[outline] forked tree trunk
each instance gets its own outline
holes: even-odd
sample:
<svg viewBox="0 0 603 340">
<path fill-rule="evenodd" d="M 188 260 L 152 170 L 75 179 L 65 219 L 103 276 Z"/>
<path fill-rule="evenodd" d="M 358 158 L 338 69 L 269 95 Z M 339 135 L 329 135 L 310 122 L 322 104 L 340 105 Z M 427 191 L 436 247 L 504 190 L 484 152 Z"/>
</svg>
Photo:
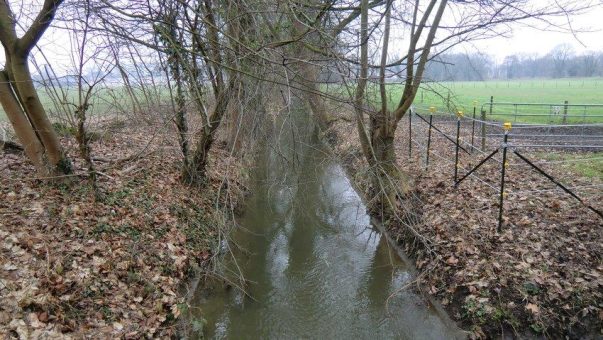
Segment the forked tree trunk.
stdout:
<svg viewBox="0 0 603 340">
<path fill-rule="evenodd" d="M 7 58 L 6 66 L 7 70 L 1 72 L 0 81 L 1 81 L 0 90 L 1 96 L 0 101 L 20 141 L 24 146 L 26 154 L 39 173 L 43 175 L 66 174 L 71 173 L 71 164 L 65 155 L 54 130 L 37 95 L 26 60 L 12 56 Z"/>
<path fill-rule="evenodd" d="M 214 110 L 210 116 L 208 124 L 204 126 L 197 142 L 196 147 L 191 160 L 187 169 L 184 169 L 184 181 L 190 184 L 198 183 L 199 184 L 205 180 L 206 176 L 206 169 L 210 150 L 215 138 L 215 133 L 221 122 L 223 117 L 226 113 L 234 85 L 234 81 L 232 78 L 226 88 L 219 92 L 216 99 L 216 104 Z"/>
<path fill-rule="evenodd" d="M 0 1 L 0 41 L 5 51 L 5 71 L 2 76 L 9 81 L 4 83 L 2 91 L 6 94 L 0 101 L 8 115 L 20 140 L 28 149 L 27 154 L 39 172 L 52 174 L 71 173 L 71 164 L 64 153 L 57 136 L 48 118 L 34 86 L 28 64 L 29 53 L 49 26 L 53 19 L 57 9 L 64 0 L 44 0 L 42 7 L 28 29 L 19 37 L 16 29 L 17 23 L 14 15 L 7 1 Z"/>
<path fill-rule="evenodd" d="M 381 50 L 381 57 L 379 81 L 381 98 L 381 109 L 370 113 L 370 125 L 367 131 L 364 125 L 364 98 L 368 75 L 368 41 L 369 35 L 368 18 L 369 0 L 362 0 L 360 12 L 361 19 L 360 38 L 361 47 L 360 56 L 360 75 L 354 101 L 357 126 L 363 152 L 373 173 L 374 201 L 379 208 L 386 214 L 397 209 L 398 196 L 403 197 L 410 192 L 412 186 L 407 175 L 396 166 L 396 157 L 394 145 L 395 134 L 399 122 L 409 109 L 415 97 L 417 89 L 421 83 L 423 74 L 439 23 L 447 4 L 447 0 L 441 0 L 430 27 L 426 24 L 432 12 L 436 7 L 438 0 L 431 0 L 418 20 L 419 11 L 418 2 L 415 4 L 410 33 L 411 37 L 408 52 L 406 56 L 407 69 L 403 93 L 398 106 L 393 112 L 388 110 L 387 104 L 388 100 L 385 77 L 388 57 L 389 37 L 392 0 L 387 1 Z M 415 55 L 419 49 L 416 44 L 421 40 L 423 29 L 429 27 L 418 62 L 415 63 Z"/>
<path fill-rule="evenodd" d="M 319 75 L 319 67 L 308 62 L 302 62 L 300 67 L 301 83 L 305 90 L 304 94 L 312 112 L 322 132 L 326 132 L 329 128 L 333 121 L 332 116 L 327 111 L 324 100 L 320 94 L 318 75 Z M 302 52 L 309 61 L 314 54 L 304 48 Z"/>
<path fill-rule="evenodd" d="M 397 158 L 394 145 L 394 129 L 381 122 L 373 122 L 371 129 L 371 144 L 374 155 L 373 175 L 373 186 L 376 192 L 374 197 L 379 206 L 380 210 L 387 213 L 393 211 L 397 201 L 397 197 L 402 197 L 409 193 L 411 187 L 408 176 L 397 167 Z"/>
<path fill-rule="evenodd" d="M 206 178 L 206 172 L 207 164 L 209 156 L 209 152 L 213 143 L 213 134 L 204 132 L 199 137 L 199 138 L 196 144 L 196 148 L 192 160 L 189 164 L 188 168 L 185 168 L 184 173 L 184 181 L 189 184 L 200 183 Z"/>
<path fill-rule="evenodd" d="M 26 154 L 38 171 L 42 172 L 46 171 L 43 158 L 44 153 L 44 149 L 33 129 L 27 117 L 14 93 L 9 81 L 6 71 L 0 71 L 0 102 L 12 125 L 16 135 L 23 147 Z"/>
<path fill-rule="evenodd" d="M 27 58 L 13 56 L 7 64 L 10 68 L 15 91 L 28 118 L 33 129 L 44 147 L 45 157 L 48 163 L 50 173 L 61 173 L 66 174 L 71 172 L 71 165 L 68 159 L 66 158 L 57 136 L 48 118 L 34 86 L 27 62 Z"/>
</svg>

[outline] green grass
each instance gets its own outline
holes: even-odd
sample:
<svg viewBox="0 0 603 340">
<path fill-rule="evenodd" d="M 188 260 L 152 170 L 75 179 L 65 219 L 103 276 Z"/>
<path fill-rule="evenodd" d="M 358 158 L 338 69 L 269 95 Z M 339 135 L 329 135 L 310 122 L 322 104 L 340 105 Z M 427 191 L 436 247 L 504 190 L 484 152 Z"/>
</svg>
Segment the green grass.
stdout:
<svg viewBox="0 0 603 340">
<path fill-rule="evenodd" d="M 92 97 L 88 114 L 92 116 L 118 112 L 127 110 L 132 111 L 132 101 L 125 87 L 116 86 L 112 87 L 99 88 L 95 90 Z M 66 88 L 64 99 L 62 94 L 58 89 L 57 91 L 61 97 L 60 102 L 53 100 L 52 89 L 48 88 L 38 88 L 38 94 L 40 99 L 52 121 L 69 119 L 68 115 L 73 115 L 75 108 L 74 104 L 78 102 L 78 94 L 75 88 Z M 169 92 L 164 88 L 159 88 L 157 93 L 150 95 L 152 101 L 166 101 L 169 97 Z M 145 105 L 145 97 L 141 89 L 137 89 L 133 92 L 142 106 Z M 8 121 L 7 117 L 2 107 L 0 105 L 0 123 Z"/>
<path fill-rule="evenodd" d="M 586 156 L 583 154 L 555 153 L 538 153 L 537 156 L 548 161 L 560 162 L 571 171 L 584 177 L 593 179 L 596 178 L 603 180 L 603 152 L 594 152 L 596 153 L 591 153 Z"/>
<path fill-rule="evenodd" d="M 488 118 L 493 119 L 535 123 L 562 123 L 564 110 L 563 103 L 567 100 L 570 104 L 603 104 L 603 78 L 571 78 L 573 79 L 523 80 L 475 82 L 457 82 L 425 83 L 419 91 L 415 100 L 415 106 L 422 108 L 427 108 L 434 105 L 439 111 L 447 108 L 448 98 L 450 98 L 450 110 L 461 110 L 468 114 L 473 114 L 473 102 L 477 101 L 477 116 L 483 107 L 488 113 Z M 568 106 L 568 112 L 567 123 L 588 122 L 603 122 L 603 107 L 576 107 Z M 489 115 L 489 102 L 492 95 L 496 103 L 543 103 L 556 105 L 529 106 L 497 105 L 493 106 L 493 115 Z M 393 106 L 401 94 L 401 85 L 389 85 L 393 88 L 389 107 Z M 553 115 L 549 113 L 556 110 L 559 114 Z M 542 115 L 540 116 L 520 116 L 526 115 Z"/>
<path fill-rule="evenodd" d="M 432 102 L 442 104 L 450 91 L 452 100 L 467 108 L 472 107 L 472 103 L 475 99 L 481 104 L 489 102 L 490 96 L 494 96 L 495 102 L 555 103 L 562 103 L 566 100 L 575 104 L 588 104 L 603 103 L 603 78 L 574 78 L 570 79 L 522 80 L 500 81 L 470 82 L 458 82 L 424 83 L 423 103 Z M 421 102 L 421 90 L 417 96 L 417 102 Z"/>
<path fill-rule="evenodd" d="M 431 106 L 437 107 L 438 112 L 443 111 L 455 112 L 459 110 L 468 115 L 473 115 L 473 101 L 477 101 L 476 114 L 479 118 L 482 107 L 487 111 L 487 119 L 494 119 L 505 121 L 532 123 L 559 124 L 563 123 L 564 103 L 567 99 L 569 104 L 565 123 L 603 123 L 603 107 L 572 107 L 571 104 L 603 104 L 603 78 L 572 78 L 570 79 L 530 79 L 506 81 L 444 82 L 427 82 L 423 83 L 416 96 L 414 104 L 418 109 L 426 111 Z M 401 96 L 403 87 L 399 84 L 388 84 L 388 106 L 391 110 L 396 107 Z M 368 96 L 377 107 L 380 102 L 379 90 L 377 85 L 373 83 L 367 89 Z M 518 105 L 494 105 L 491 115 L 488 104 L 492 95 L 495 103 L 536 103 L 553 104 L 536 106 Z M 346 95 L 346 90 L 342 85 L 331 84 L 323 87 L 333 94 Z M 551 116 L 554 111 L 559 112 Z"/>
<path fill-rule="evenodd" d="M 497 105 L 493 107 L 493 115 L 489 115 L 488 119 L 508 120 L 518 122 L 553 123 L 562 123 L 563 104 L 566 99 L 570 104 L 603 104 L 603 78 L 572 78 L 570 79 L 531 79 L 504 81 L 424 83 L 417 95 L 414 105 L 425 110 L 430 106 L 436 107 L 439 111 L 447 109 L 449 100 L 450 111 L 462 110 L 467 114 L 473 114 L 473 101 L 477 101 L 477 115 L 483 106 L 489 113 L 490 96 L 494 96 L 494 102 L 531 103 L 555 103 L 561 114 L 550 116 L 551 106 L 507 106 Z M 103 89 L 97 92 L 93 100 L 92 115 L 132 108 L 132 104 L 123 86 Z M 569 117 L 566 122 L 603 122 L 603 117 L 588 117 L 595 115 L 603 115 L 603 108 L 570 108 L 567 113 L 578 117 Z M 395 107 L 401 95 L 402 86 L 398 84 L 388 84 L 389 95 L 388 105 L 390 109 Z M 58 110 L 45 89 L 38 90 L 42 102 L 51 116 L 56 115 Z M 344 86 L 331 84 L 323 87 L 327 92 L 343 94 L 346 92 Z M 379 103 L 378 87 L 374 85 L 368 89 L 375 102 Z M 69 89 L 67 94 L 69 102 L 75 102 L 76 94 L 75 89 Z M 0 122 L 6 121 L 6 116 L 0 107 Z M 540 114 L 545 116 L 515 116 L 515 114 Z M 167 98 L 167 93 L 163 88 L 160 92 L 162 97 Z M 137 93 L 140 101 L 144 97 Z"/>
</svg>

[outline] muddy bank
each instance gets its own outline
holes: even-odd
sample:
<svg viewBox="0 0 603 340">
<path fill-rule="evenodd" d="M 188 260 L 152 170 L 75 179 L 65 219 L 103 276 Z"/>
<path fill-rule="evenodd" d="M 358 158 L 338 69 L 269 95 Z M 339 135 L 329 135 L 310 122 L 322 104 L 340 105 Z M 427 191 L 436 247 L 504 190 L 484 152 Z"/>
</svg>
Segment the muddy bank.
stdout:
<svg viewBox="0 0 603 340">
<path fill-rule="evenodd" d="M 603 251 L 600 240 L 602 235 L 600 219 L 571 198 L 557 192 L 509 196 L 506 202 L 505 226 L 501 234 L 496 233 L 497 195 L 489 191 L 489 184 L 495 184 L 499 174 L 499 164 L 488 165 L 480 172 L 486 183 L 475 180 L 455 190 L 452 184 L 452 167 L 446 162 L 433 157 L 430 162 L 431 166 L 426 171 L 422 153 L 415 151 L 414 157 L 408 158 L 407 129 L 401 125 L 397 148 L 399 166 L 412 175 L 417 190 L 402 203 L 410 201 L 419 218 L 413 227 L 420 235 L 420 240 L 399 222 L 386 221 L 388 230 L 412 257 L 421 273 L 417 287 L 421 287 L 445 306 L 451 316 L 476 337 L 525 336 L 570 337 L 596 337 L 601 334 L 602 322 L 601 308 L 603 280 L 601 262 Z M 355 134 L 354 124 L 339 120 L 334 127 L 337 137 L 336 151 L 344 161 L 360 188 L 369 189 L 365 166 Z M 541 176 L 521 168 L 509 172 L 510 189 L 550 189 Z M 431 145 L 440 154 L 454 154 L 449 142 L 442 138 Z M 576 185 L 590 184 L 598 179 L 584 178 L 576 173 Z M 601 191 L 591 191 L 587 202 L 601 202 Z M 461 166 L 468 168 L 477 163 L 472 158 L 463 156 Z M 567 174 L 568 168 L 546 168 L 555 175 Z"/>
<path fill-rule="evenodd" d="M 212 152 L 208 183 L 200 187 L 189 187 L 180 183 L 181 156 L 171 122 L 150 126 L 121 123 L 104 127 L 102 135 L 92 143 L 93 155 L 103 155 L 97 161 L 101 198 L 96 202 L 83 177 L 56 183 L 35 180 L 36 174 L 23 155 L 18 153 L 0 153 L 0 338 L 51 338 L 170 338 L 176 333 L 176 322 L 186 302 L 179 289 L 196 267 L 201 268 L 214 256 L 221 236 L 228 232 L 228 222 L 245 189 L 246 177 L 241 175 L 241 163 L 218 143 Z M 72 137 L 64 137 L 62 141 L 74 155 L 76 148 Z M 76 172 L 80 172 L 84 165 L 76 162 Z"/>
</svg>

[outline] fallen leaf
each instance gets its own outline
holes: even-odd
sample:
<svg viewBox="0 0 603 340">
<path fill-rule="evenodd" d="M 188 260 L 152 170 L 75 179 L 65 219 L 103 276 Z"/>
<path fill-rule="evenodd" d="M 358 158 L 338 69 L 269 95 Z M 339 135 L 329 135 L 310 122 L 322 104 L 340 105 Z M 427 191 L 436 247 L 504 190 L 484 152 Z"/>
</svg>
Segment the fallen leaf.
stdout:
<svg viewBox="0 0 603 340">
<path fill-rule="evenodd" d="M 453 256 L 452 256 L 447 259 L 446 263 L 450 265 L 456 265 L 459 261 L 458 259 Z"/>
<path fill-rule="evenodd" d="M 540 311 L 539 307 L 536 304 L 528 303 L 525 308 L 533 314 L 537 315 Z"/>
<path fill-rule="evenodd" d="M 114 322 L 113 325 L 114 330 L 117 331 L 121 331 L 123 330 L 123 326 L 122 324 L 118 322 Z"/>
</svg>

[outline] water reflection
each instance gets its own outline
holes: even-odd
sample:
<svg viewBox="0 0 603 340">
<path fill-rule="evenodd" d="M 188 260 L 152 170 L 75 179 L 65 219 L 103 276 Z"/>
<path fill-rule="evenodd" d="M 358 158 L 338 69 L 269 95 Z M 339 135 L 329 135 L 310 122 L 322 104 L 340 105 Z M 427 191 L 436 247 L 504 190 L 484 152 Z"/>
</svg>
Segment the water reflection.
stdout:
<svg viewBox="0 0 603 340">
<path fill-rule="evenodd" d="M 217 339 L 262 338 L 365 338 L 450 339 L 454 334 L 420 297 L 405 290 L 391 298 L 386 310 L 387 299 L 408 282 L 410 277 L 401 260 L 389 247 L 387 241 L 373 230 L 362 202 L 351 186 L 342 168 L 326 155 L 312 131 L 311 124 L 289 123 L 268 143 L 258 161 L 253 189 L 254 194 L 248 202 L 246 213 L 240 221 L 241 228 L 234 233 L 233 241 L 245 251 L 233 250 L 234 258 L 226 256 L 224 260 L 225 267 L 236 273 L 235 267 L 240 268 L 249 283 L 246 288 L 249 296 L 245 297 L 238 289 L 217 288 L 209 293 L 205 289 L 196 299 L 203 317 L 207 320 L 206 335 Z"/>
</svg>

